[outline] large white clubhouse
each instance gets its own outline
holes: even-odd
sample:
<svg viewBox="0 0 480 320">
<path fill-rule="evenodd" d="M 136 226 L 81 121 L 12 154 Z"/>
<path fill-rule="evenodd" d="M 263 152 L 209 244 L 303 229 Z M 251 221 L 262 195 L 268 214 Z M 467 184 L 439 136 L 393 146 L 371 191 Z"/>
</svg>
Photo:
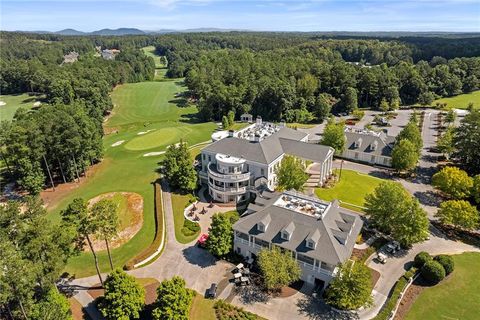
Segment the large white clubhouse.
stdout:
<svg viewBox="0 0 480 320">
<path fill-rule="evenodd" d="M 356 239 L 361 230 L 363 223 L 358 214 L 340 207 L 338 201 L 328 202 L 293 191 L 289 191 L 282 193 L 265 191 L 258 194 L 252 203 L 250 203 L 246 211 L 234 225 L 234 251 L 253 262 L 260 250 L 276 247 L 283 251 L 289 252 L 298 262 L 302 270 L 301 280 L 317 285 L 321 288 L 326 286 L 336 274 L 337 265 L 349 259 L 352 253 Z"/>
<path fill-rule="evenodd" d="M 276 170 L 286 154 L 295 156 L 312 163 L 318 164 L 319 170 L 319 185 L 323 184 L 332 173 L 332 165 L 334 149 L 330 147 L 312 143 L 308 143 L 308 134 L 286 127 L 284 123 L 278 125 L 271 123 L 263 122 L 259 116 L 254 123 L 239 131 L 230 131 L 212 136 L 215 141 L 201 151 L 201 169 L 199 173 L 200 182 L 208 187 L 209 193 L 214 201 L 226 203 L 246 200 L 251 194 L 263 189 L 274 190 L 277 184 Z"/>
</svg>

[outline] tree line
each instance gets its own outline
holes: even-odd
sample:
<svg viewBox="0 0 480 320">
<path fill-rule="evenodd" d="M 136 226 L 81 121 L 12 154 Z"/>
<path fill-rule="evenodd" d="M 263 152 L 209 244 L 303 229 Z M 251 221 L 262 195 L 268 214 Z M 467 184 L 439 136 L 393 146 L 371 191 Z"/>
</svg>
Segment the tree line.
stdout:
<svg viewBox="0 0 480 320">
<path fill-rule="evenodd" d="M 246 111 L 273 121 L 283 119 L 292 122 L 307 122 L 313 120 L 324 120 L 332 110 L 336 112 L 351 112 L 358 107 L 380 108 L 386 105 L 392 110 L 402 105 L 420 104 L 429 106 L 435 98 L 470 92 L 479 89 L 480 69 L 480 57 L 455 57 L 449 60 L 436 55 L 428 61 L 423 60 L 413 63 L 413 50 L 409 46 L 398 41 L 310 39 L 303 36 L 285 38 L 278 34 L 265 35 L 239 34 L 224 35 L 172 35 L 156 46 L 158 53 L 167 57 L 169 63 L 167 75 L 171 77 L 183 77 L 192 95 L 198 102 L 201 116 L 206 120 L 219 120 L 231 110 L 238 116 Z"/>
<path fill-rule="evenodd" d="M 3 94 L 12 94 L 28 92 L 45 97 L 43 106 L 28 112 L 20 108 L 11 122 L 1 122 L 0 153 L 12 180 L 17 181 L 19 187 L 35 195 L 43 188 L 45 183 L 54 184 L 54 180 L 66 182 L 78 179 L 88 166 L 99 161 L 102 157 L 103 118 L 113 106 L 109 94 L 113 87 L 121 83 L 153 80 L 155 66 L 153 59 L 144 55 L 140 50 L 126 48 L 112 61 L 103 59 L 94 55 L 94 41 L 79 40 L 76 48 L 83 52 L 76 63 L 61 64 L 65 52 L 72 49 L 73 40 L 50 42 L 46 40 L 32 39 L 22 34 L 10 34 L 1 46 L 0 73 L 0 89 Z"/>
</svg>

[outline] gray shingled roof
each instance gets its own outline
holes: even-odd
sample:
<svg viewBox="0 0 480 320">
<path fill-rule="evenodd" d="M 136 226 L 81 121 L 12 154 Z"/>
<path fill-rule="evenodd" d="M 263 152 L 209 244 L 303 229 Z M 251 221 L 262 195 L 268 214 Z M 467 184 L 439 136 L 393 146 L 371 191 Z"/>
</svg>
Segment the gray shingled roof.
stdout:
<svg viewBox="0 0 480 320">
<path fill-rule="evenodd" d="M 391 157 L 393 146 L 395 139 L 394 137 L 388 136 L 382 133 L 378 136 L 368 134 L 364 134 L 355 132 L 345 132 L 346 138 L 346 149 L 349 150 L 362 152 L 374 155 Z M 370 147 L 375 143 L 377 144 L 377 148 L 374 150 Z M 358 147 L 354 146 L 357 141 L 361 142 Z"/>
<path fill-rule="evenodd" d="M 227 154 L 233 156 L 260 163 L 267 164 L 272 162 L 284 153 L 291 154 L 309 160 L 323 162 L 329 152 L 332 148 L 316 144 L 312 144 L 300 141 L 305 138 L 308 134 L 303 132 L 284 127 L 277 132 L 267 137 L 259 142 L 255 142 L 235 137 L 228 137 L 215 142 L 202 149 L 209 152 Z"/>
<path fill-rule="evenodd" d="M 249 207 L 247 210 L 248 214 L 242 216 L 233 226 L 234 230 L 253 235 L 259 239 L 276 244 L 282 247 L 328 263 L 332 265 L 336 265 L 343 262 L 350 257 L 355 243 L 356 238 L 360 232 L 363 223 L 358 215 L 346 209 L 340 208 L 338 201 L 334 201 L 331 206 L 322 219 L 318 219 L 313 216 L 296 212 L 285 208 L 273 205 L 274 201 L 283 194 L 274 192 L 274 196 L 267 199 L 260 199 L 257 197 L 256 201 L 261 203 L 258 207 L 263 207 L 258 211 L 253 210 Z M 265 232 L 258 231 L 256 224 L 268 215 L 272 218 Z M 282 240 L 280 232 L 287 227 L 291 229 L 291 223 L 294 227 L 290 240 Z M 306 239 L 318 238 L 315 249 L 306 248 Z"/>
</svg>

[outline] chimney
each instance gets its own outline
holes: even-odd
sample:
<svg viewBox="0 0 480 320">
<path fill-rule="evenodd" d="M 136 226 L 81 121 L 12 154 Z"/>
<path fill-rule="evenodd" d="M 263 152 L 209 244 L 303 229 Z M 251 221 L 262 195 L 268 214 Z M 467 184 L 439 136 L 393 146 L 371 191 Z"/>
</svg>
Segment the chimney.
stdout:
<svg viewBox="0 0 480 320">
<path fill-rule="evenodd" d="M 257 116 L 256 121 L 256 125 L 259 125 L 259 127 L 262 123 L 262 117 L 261 116 Z"/>
<path fill-rule="evenodd" d="M 234 137 L 234 130 L 228 130 L 228 137 Z"/>
</svg>

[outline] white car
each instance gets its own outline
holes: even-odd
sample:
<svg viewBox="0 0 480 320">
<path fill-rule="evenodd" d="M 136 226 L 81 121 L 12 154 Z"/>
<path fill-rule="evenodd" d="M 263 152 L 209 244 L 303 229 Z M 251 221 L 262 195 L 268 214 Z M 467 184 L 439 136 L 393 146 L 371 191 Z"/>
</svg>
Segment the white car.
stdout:
<svg viewBox="0 0 480 320">
<path fill-rule="evenodd" d="M 386 263 L 388 256 L 381 252 L 377 254 L 376 260 L 381 263 L 384 264 Z"/>
</svg>

